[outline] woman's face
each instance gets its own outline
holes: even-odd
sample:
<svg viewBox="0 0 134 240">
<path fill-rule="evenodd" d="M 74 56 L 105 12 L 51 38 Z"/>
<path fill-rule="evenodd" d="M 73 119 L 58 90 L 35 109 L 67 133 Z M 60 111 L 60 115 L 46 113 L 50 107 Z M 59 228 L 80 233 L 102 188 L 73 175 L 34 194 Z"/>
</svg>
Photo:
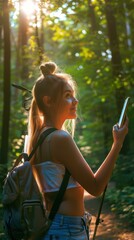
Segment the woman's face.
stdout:
<svg viewBox="0 0 134 240">
<path fill-rule="evenodd" d="M 75 97 L 74 95 L 74 91 L 70 84 L 68 83 L 66 83 L 64 87 L 63 92 L 61 99 L 60 105 L 58 113 L 59 114 L 58 117 L 59 117 L 64 121 L 68 119 L 75 119 L 77 117 L 77 113 L 76 115 L 78 101 Z"/>
</svg>

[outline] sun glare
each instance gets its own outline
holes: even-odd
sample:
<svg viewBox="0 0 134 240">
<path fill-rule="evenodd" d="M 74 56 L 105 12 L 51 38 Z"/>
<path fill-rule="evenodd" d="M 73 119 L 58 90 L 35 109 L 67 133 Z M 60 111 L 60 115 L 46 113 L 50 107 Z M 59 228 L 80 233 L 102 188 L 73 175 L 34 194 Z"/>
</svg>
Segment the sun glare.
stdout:
<svg viewBox="0 0 134 240">
<path fill-rule="evenodd" d="M 36 13 L 37 15 L 39 12 L 39 4 L 40 0 L 27 0 L 21 1 L 19 4 L 19 1 L 13 0 L 12 1 L 13 5 L 14 5 L 16 10 L 15 15 L 18 14 L 18 13 L 20 10 L 24 12 L 30 19 L 31 17 L 32 16 Z"/>
<path fill-rule="evenodd" d="M 34 1 L 34 2 L 31 0 L 26 0 L 28 1 L 24 1 L 21 5 L 21 8 L 24 13 L 29 16 L 33 15 L 35 12 L 36 10 L 36 13 L 39 9 L 38 6 L 37 1 Z"/>
<path fill-rule="evenodd" d="M 39 7 L 40 3 L 40 0 L 26 0 L 20 1 L 16 0 L 12 0 L 12 2 L 15 8 L 15 10 L 13 14 L 13 19 L 17 19 L 20 11 L 24 13 L 29 21 L 29 25 L 32 26 L 40 26 L 40 5 Z M 36 17 L 36 22 L 35 20 Z"/>
</svg>

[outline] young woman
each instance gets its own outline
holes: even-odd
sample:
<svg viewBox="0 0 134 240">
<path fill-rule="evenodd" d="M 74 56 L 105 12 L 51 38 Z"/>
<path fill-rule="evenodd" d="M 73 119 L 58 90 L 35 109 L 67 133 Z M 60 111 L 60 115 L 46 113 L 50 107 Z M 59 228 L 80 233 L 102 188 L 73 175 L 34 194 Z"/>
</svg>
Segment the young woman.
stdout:
<svg viewBox="0 0 134 240">
<path fill-rule="evenodd" d="M 48 62 L 40 67 L 42 74 L 36 82 L 32 90 L 33 98 L 31 105 L 29 119 L 29 125 L 28 130 L 30 139 L 28 148 L 28 152 L 30 152 L 42 132 L 49 128 L 55 127 L 57 130 L 49 135 L 44 141 L 39 150 L 31 161 L 32 164 L 39 167 L 39 174 L 42 174 L 42 178 L 44 189 L 43 189 L 48 211 L 52 208 L 53 201 L 62 181 L 65 170 L 65 166 L 71 174 L 71 175 L 63 200 L 51 226 L 47 233 L 42 240 L 53 239 L 67 240 L 71 239 L 84 240 L 88 239 L 85 227 L 84 193 L 84 189 L 93 196 L 98 196 L 102 193 L 110 178 L 117 158 L 122 146 L 125 137 L 128 131 L 128 121 L 127 119 L 124 125 L 121 129 L 113 130 L 113 144 L 108 155 L 98 170 L 94 173 L 83 157 L 70 134 L 65 130 L 64 125 L 67 119 L 76 119 L 76 115 L 78 102 L 75 95 L 75 83 L 69 75 L 61 73 L 56 73 L 56 63 Z"/>
</svg>

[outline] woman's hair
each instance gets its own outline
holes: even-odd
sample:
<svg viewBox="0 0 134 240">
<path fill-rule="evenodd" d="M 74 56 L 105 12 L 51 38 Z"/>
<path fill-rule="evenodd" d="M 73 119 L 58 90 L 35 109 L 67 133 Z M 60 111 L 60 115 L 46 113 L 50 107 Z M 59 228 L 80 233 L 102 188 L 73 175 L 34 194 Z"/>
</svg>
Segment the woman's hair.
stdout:
<svg viewBox="0 0 134 240">
<path fill-rule="evenodd" d="M 63 73 L 58 73 L 57 70 L 57 65 L 53 62 L 45 62 L 47 63 L 41 65 L 40 68 L 41 72 L 41 76 L 37 79 L 33 87 L 32 92 L 33 99 L 32 100 L 29 115 L 28 134 L 29 136 L 28 153 L 30 153 L 36 142 L 39 136 L 41 131 L 46 125 L 46 120 L 49 115 L 50 114 L 48 109 L 44 102 L 44 96 L 48 96 L 55 104 L 55 113 L 59 111 L 60 106 L 60 102 L 64 87 L 66 83 L 69 83 L 72 87 L 75 92 L 76 88 L 76 85 L 70 75 Z M 74 131 L 72 128 L 72 132 Z"/>
</svg>

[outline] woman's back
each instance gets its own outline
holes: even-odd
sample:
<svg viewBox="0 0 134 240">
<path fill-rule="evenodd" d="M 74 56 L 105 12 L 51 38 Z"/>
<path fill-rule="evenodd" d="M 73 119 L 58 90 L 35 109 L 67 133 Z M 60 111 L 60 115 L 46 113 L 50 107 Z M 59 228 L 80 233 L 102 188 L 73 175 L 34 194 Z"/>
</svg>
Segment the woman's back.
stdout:
<svg viewBox="0 0 134 240">
<path fill-rule="evenodd" d="M 41 184 L 41 190 L 44 194 L 47 210 L 50 211 L 57 193 L 61 184 L 65 171 L 65 166 L 55 158 L 57 157 L 53 155 L 54 146 L 57 138 L 58 138 L 58 134 L 52 133 L 46 138 L 46 139 L 42 145 L 40 150 L 39 159 L 40 163 L 33 165 L 37 172 L 39 177 L 39 181 Z M 71 176 L 70 177 L 67 188 L 62 201 L 59 208 L 58 213 L 66 215 L 76 216 L 80 216 L 84 214 L 84 210 L 83 197 L 84 191 L 80 184 Z M 59 147 L 59 152 L 60 150 L 60 145 Z"/>
</svg>

